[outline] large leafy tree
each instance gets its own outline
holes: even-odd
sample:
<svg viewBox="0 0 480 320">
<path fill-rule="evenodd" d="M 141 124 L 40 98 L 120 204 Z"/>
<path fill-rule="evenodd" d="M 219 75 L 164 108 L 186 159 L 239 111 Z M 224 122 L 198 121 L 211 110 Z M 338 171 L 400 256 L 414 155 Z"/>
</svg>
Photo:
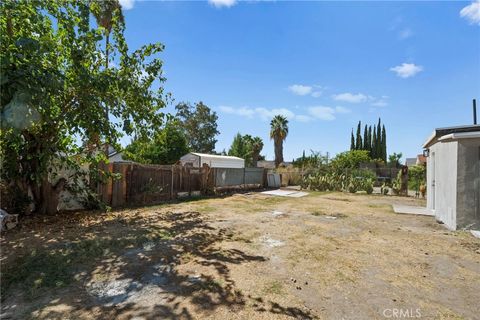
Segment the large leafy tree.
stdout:
<svg viewBox="0 0 480 320">
<path fill-rule="evenodd" d="M 139 138 L 135 139 L 126 147 L 124 152 L 125 158 L 136 162 L 148 164 L 162 164 L 166 165 L 175 163 L 179 160 L 181 156 L 185 155 L 188 151 L 187 141 L 182 131 L 175 123 L 169 123 L 164 127 L 153 134 L 153 138 Z"/>
<path fill-rule="evenodd" d="M 176 107 L 176 116 L 180 122 L 179 124 L 183 131 L 188 142 L 189 149 L 194 152 L 209 153 L 214 152 L 215 146 L 217 141 L 215 137 L 219 134 L 217 127 L 217 123 L 218 117 L 216 113 L 200 101 L 193 106 L 188 103 L 179 103 Z"/>
<path fill-rule="evenodd" d="M 403 156 L 402 153 L 395 153 L 394 151 L 394 153 L 388 156 L 388 165 L 392 166 L 393 167 L 399 168 L 401 164 L 400 165 L 400 160 L 402 157 Z"/>
<path fill-rule="evenodd" d="M 367 150 L 350 150 L 352 151 L 347 151 L 337 154 L 334 159 L 330 162 L 332 168 L 338 172 L 345 173 L 345 170 L 357 169 L 362 163 L 367 163 L 371 161 L 371 159 Z"/>
<path fill-rule="evenodd" d="M 230 147 L 228 151 L 228 155 L 230 156 L 234 156 L 242 158 L 248 158 L 248 154 L 250 150 L 248 150 L 248 145 L 246 140 L 244 136 L 243 136 L 239 133 L 237 133 L 234 137 L 234 138 Z"/>
<path fill-rule="evenodd" d="M 283 156 L 283 143 L 286 138 L 288 134 L 288 121 L 286 117 L 281 115 L 277 115 L 270 121 L 270 138 L 274 140 L 275 162 L 275 166 L 277 167 L 284 161 Z"/>
<path fill-rule="evenodd" d="M 77 169 L 85 162 L 89 164 L 104 160 L 104 155 L 90 150 L 83 154 L 78 142 L 95 140 L 114 144 L 123 132 L 144 136 L 162 124 L 164 116 L 160 111 L 165 105 L 162 85 L 162 62 L 155 55 L 163 50 L 162 44 L 150 44 L 130 52 L 123 35 L 125 27 L 119 5 L 113 10 L 109 35 L 111 40 L 107 48 L 114 58 L 116 67 L 105 68 L 104 40 L 106 33 L 94 23 L 92 18 L 99 3 L 80 0 L 47 0 L 43 1 L 4 1 L 0 3 L 1 14 L 0 19 L 1 125 L 0 138 L 2 142 L 0 153 L 2 165 L 2 179 L 9 189 L 14 189 L 25 194 L 32 193 L 36 211 L 43 213 L 56 211 L 55 197 L 63 186 L 78 186 L 80 170 L 69 170 L 75 174 L 60 182 L 54 174 L 63 169 Z M 105 106 L 109 107 L 111 122 L 105 116 Z M 158 89 L 153 89 L 154 81 Z"/>
<path fill-rule="evenodd" d="M 91 3 L 92 12 L 94 16 L 99 27 L 103 31 L 105 40 L 104 54 L 105 64 L 105 68 L 108 69 L 109 68 L 110 54 L 111 50 L 110 45 L 110 35 L 115 22 L 118 21 L 117 20 L 124 24 L 124 18 L 121 9 L 120 3 L 116 0 L 93 0 Z M 105 118 L 108 122 L 109 115 L 108 106 L 109 105 L 105 104 Z M 109 145 L 105 142 L 104 147 L 105 156 L 108 156 L 109 149 Z M 98 140 L 98 136 L 94 138 Z"/>
<path fill-rule="evenodd" d="M 260 158 L 260 153 L 263 148 L 263 140 L 259 137 L 253 137 L 247 134 L 242 136 L 240 133 L 237 133 L 234 138 L 231 146 L 227 155 L 239 157 L 245 159 L 246 166 L 251 167 L 256 167 L 257 163 Z"/>
</svg>

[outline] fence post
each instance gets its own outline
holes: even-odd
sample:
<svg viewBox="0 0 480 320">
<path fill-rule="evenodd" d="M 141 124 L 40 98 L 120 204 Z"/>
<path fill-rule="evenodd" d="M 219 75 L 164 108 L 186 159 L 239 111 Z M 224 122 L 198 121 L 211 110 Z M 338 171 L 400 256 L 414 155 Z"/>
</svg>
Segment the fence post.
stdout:
<svg viewBox="0 0 480 320">
<path fill-rule="evenodd" d="M 171 168 L 171 182 L 170 195 L 170 199 L 173 199 L 174 187 L 173 185 L 174 181 L 174 165 L 172 165 Z"/>
<path fill-rule="evenodd" d="M 245 180 L 246 169 L 244 166 L 243 170 L 244 168 L 243 173 L 243 188 L 245 191 L 246 187 Z"/>
</svg>

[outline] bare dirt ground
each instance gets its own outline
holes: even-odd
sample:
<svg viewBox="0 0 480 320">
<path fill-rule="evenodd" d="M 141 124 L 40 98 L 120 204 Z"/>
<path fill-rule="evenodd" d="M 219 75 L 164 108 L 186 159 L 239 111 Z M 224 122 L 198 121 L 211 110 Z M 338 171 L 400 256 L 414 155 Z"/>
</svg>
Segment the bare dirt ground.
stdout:
<svg viewBox="0 0 480 320">
<path fill-rule="evenodd" d="M 2 235 L 2 318 L 25 319 L 244 319 L 376 319 L 416 317 L 423 319 L 480 319 L 480 240 L 465 232 L 449 232 L 431 217 L 399 215 L 393 213 L 391 203 L 422 204 L 419 199 L 330 193 L 314 193 L 302 198 L 283 198 L 251 193 L 220 198 L 192 201 L 146 208 L 122 210 L 109 213 L 85 212 L 25 220 L 18 230 Z"/>
</svg>

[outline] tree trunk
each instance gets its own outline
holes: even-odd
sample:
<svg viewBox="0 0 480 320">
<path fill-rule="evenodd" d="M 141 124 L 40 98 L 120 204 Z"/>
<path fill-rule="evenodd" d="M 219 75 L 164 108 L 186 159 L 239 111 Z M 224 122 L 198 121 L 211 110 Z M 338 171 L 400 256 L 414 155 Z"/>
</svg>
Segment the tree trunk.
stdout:
<svg viewBox="0 0 480 320">
<path fill-rule="evenodd" d="M 283 140 L 280 138 L 276 137 L 274 138 L 275 152 L 275 167 L 278 167 L 283 161 Z"/>
<path fill-rule="evenodd" d="M 106 71 L 109 67 L 109 32 L 107 32 L 106 37 L 106 58 L 105 65 Z M 106 102 L 105 104 L 105 117 L 107 124 L 109 120 L 109 108 Z M 105 143 L 105 150 L 104 150 L 106 158 L 108 159 L 109 153 L 109 146 L 106 140 Z"/>
<path fill-rule="evenodd" d="M 259 152 L 255 151 L 252 154 L 252 165 L 253 167 L 257 167 L 257 164 L 259 156 Z"/>
<path fill-rule="evenodd" d="M 48 178 L 45 178 L 40 185 L 34 186 L 32 188 L 32 192 L 34 197 L 35 209 L 39 214 L 54 214 L 58 212 L 59 197 L 60 193 L 64 190 L 66 183 L 66 179 L 62 178 L 53 186 L 48 180 Z"/>
</svg>

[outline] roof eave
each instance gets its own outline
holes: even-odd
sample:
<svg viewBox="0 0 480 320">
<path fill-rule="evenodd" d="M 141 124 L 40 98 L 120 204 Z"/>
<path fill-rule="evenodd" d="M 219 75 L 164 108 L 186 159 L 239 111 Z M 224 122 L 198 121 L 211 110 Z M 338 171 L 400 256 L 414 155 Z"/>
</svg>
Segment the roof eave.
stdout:
<svg viewBox="0 0 480 320">
<path fill-rule="evenodd" d="M 424 148 L 428 148 L 432 143 L 434 139 L 435 141 L 436 135 L 436 130 L 434 130 L 432 134 L 429 137 L 424 143 L 422 147 Z"/>
</svg>

